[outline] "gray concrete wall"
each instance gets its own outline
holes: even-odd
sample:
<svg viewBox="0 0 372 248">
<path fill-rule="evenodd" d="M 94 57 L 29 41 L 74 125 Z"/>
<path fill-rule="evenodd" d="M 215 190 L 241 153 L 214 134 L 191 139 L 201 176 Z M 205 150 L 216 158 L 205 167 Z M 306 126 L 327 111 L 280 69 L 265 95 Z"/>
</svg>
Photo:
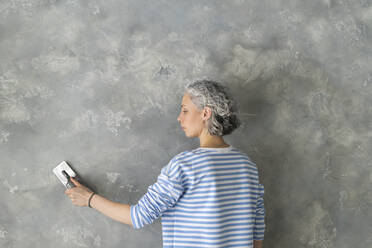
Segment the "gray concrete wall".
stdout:
<svg viewBox="0 0 372 248">
<path fill-rule="evenodd" d="M 0 247 L 8 248 L 123 247 L 161 247 L 161 231 L 160 220 L 138 231 L 114 221 L 91 209 L 75 207 L 64 194 L 64 189 L 51 171 L 61 160 L 67 160 L 93 189 L 112 200 L 134 205 L 155 180 L 161 169 L 175 154 L 198 146 L 198 140 L 187 139 L 176 121 L 185 84 L 201 78 L 208 78 L 226 82 L 237 99 L 243 125 L 225 140 L 249 154 L 258 166 L 265 189 L 266 219 L 267 227 L 264 247 L 361 248 L 372 247 L 372 164 L 371 160 L 372 140 L 372 66 L 372 2 L 368 0 L 326 0 L 306 1 L 292 0 L 266 1 L 114 1 L 0 0 Z"/>
</svg>

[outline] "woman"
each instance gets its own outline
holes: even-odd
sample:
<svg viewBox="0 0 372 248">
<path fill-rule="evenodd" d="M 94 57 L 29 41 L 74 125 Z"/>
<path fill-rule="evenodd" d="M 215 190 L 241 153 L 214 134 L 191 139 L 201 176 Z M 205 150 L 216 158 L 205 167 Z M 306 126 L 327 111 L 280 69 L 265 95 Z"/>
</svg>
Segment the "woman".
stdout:
<svg viewBox="0 0 372 248">
<path fill-rule="evenodd" d="M 236 114 L 235 103 L 227 92 L 227 88 L 217 82 L 202 80 L 188 85 L 182 100 L 181 111 L 177 119 L 188 138 L 199 137 L 200 147 L 191 151 L 185 151 L 175 156 L 161 171 L 156 183 L 150 186 L 147 192 L 135 206 L 114 202 L 94 193 L 74 179 L 73 181 L 77 187 L 65 191 L 75 205 L 80 206 L 90 206 L 111 218 L 129 225 L 136 229 L 150 223 L 162 216 L 163 247 L 251 247 L 258 248 L 262 247 L 265 225 L 264 220 L 265 214 L 263 198 L 264 188 L 260 183 L 257 168 L 248 156 L 225 142 L 223 136 L 229 134 L 241 125 Z"/>
</svg>

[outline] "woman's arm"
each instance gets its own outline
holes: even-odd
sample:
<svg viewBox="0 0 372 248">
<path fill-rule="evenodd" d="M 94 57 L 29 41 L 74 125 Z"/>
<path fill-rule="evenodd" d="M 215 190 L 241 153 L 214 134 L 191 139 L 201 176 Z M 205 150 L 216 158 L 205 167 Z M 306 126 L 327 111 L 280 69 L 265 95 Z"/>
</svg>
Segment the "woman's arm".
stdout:
<svg viewBox="0 0 372 248">
<path fill-rule="evenodd" d="M 91 207 L 97 210 L 107 216 L 115 220 L 132 226 L 132 223 L 130 213 L 130 205 L 126 204 L 119 203 L 111 201 L 97 194 L 94 194 L 92 198 L 90 203 Z"/>
<path fill-rule="evenodd" d="M 107 199 L 97 194 L 94 194 L 90 202 L 91 207 L 97 210 L 107 216 L 117 221 L 133 226 L 131 219 L 130 210 L 130 205 L 114 202 Z M 89 199 L 93 192 L 88 188 L 81 184 L 73 178 L 71 178 L 76 187 L 66 190 L 64 194 L 68 195 L 74 205 L 81 206 L 88 206 Z"/>
</svg>

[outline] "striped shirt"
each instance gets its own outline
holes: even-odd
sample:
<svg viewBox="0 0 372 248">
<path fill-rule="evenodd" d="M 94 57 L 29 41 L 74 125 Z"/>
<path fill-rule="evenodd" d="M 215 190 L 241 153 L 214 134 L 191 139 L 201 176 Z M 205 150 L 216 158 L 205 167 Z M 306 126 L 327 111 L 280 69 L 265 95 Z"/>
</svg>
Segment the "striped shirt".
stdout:
<svg viewBox="0 0 372 248">
<path fill-rule="evenodd" d="M 134 205 L 130 206 L 130 211 L 133 228 L 138 229 L 153 222 L 157 218 L 162 217 L 163 248 L 190 247 L 244 247 L 248 248 L 253 247 L 253 240 L 263 240 L 265 228 L 265 213 L 263 197 L 265 188 L 259 182 L 259 177 L 257 167 L 246 154 L 233 147 L 233 145 L 225 148 L 204 148 L 200 147 L 191 151 L 186 151 L 177 155 L 163 168 L 155 183 L 148 187 L 147 193 Z"/>
</svg>

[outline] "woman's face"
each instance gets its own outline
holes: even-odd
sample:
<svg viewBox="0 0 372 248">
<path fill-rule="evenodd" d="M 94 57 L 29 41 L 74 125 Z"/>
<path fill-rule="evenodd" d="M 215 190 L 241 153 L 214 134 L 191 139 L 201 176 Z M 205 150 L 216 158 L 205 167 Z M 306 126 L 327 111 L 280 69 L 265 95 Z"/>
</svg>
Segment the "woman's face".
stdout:
<svg viewBox="0 0 372 248">
<path fill-rule="evenodd" d="M 207 115 L 205 110 L 206 108 L 202 110 L 197 109 L 196 105 L 193 104 L 188 93 L 185 93 L 183 97 L 181 107 L 181 111 L 177 119 L 185 133 L 186 136 L 191 138 L 194 137 L 199 137 L 199 136 L 202 132 L 204 128 L 204 124 L 203 120 L 206 120 Z"/>
</svg>

